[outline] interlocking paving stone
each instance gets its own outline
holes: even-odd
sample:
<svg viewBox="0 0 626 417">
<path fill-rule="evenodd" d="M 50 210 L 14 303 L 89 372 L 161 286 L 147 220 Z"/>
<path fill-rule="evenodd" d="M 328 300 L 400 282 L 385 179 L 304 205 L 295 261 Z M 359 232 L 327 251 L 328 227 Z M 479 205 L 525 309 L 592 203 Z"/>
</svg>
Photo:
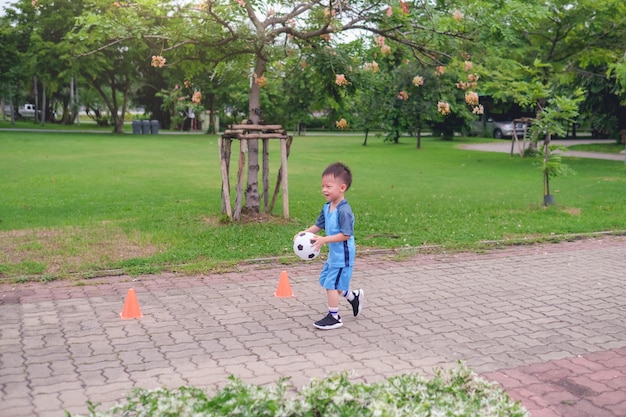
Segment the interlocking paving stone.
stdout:
<svg viewBox="0 0 626 417">
<path fill-rule="evenodd" d="M 331 373 L 346 371 L 354 381 L 373 382 L 408 371 L 431 375 L 434 368 L 453 368 L 460 359 L 483 377 L 497 382 L 531 411 L 532 417 L 626 417 L 626 279 L 626 236 L 599 236 L 587 240 L 494 249 L 483 253 L 420 254 L 398 261 L 384 253 L 358 257 L 353 284 L 366 290 L 365 310 L 355 319 L 347 302 L 341 305 L 344 328 L 320 332 L 310 324 L 325 315 L 326 300 L 316 278 L 323 263 L 316 261 L 291 265 L 242 265 L 232 272 L 191 277 L 168 274 L 139 277 L 105 277 L 94 280 L 94 285 L 78 287 L 69 282 L 0 284 L 0 417 L 40 417 L 87 413 L 87 400 L 109 408 L 133 388 L 177 387 L 188 384 L 214 391 L 223 386 L 231 374 L 253 384 L 271 384 L 284 375 L 297 388 Z M 123 320 L 119 315 L 129 288 L 135 289 L 144 318 Z M 273 295 L 282 269 L 287 271 L 295 297 L 279 299 Z"/>
</svg>

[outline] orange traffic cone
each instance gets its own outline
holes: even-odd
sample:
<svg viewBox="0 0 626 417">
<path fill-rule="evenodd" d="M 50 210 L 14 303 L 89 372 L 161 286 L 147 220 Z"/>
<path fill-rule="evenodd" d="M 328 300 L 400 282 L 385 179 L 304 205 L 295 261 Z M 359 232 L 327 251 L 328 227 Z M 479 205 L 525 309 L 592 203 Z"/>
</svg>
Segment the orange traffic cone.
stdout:
<svg viewBox="0 0 626 417">
<path fill-rule="evenodd" d="M 141 318 L 143 316 L 140 309 L 134 289 L 130 288 L 127 293 L 125 303 L 122 311 L 119 316 L 123 319 Z"/>
<path fill-rule="evenodd" d="M 277 289 L 274 296 L 283 298 L 286 297 L 293 297 L 293 293 L 290 285 L 288 275 L 286 271 L 281 271 L 280 278 Z"/>
</svg>

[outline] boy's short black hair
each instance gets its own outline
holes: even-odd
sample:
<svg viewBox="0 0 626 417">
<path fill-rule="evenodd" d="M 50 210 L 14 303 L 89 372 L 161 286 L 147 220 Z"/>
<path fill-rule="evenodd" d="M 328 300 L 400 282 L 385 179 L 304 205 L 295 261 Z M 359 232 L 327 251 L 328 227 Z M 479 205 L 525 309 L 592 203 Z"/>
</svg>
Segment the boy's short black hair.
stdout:
<svg viewBox="0 0 626 417">
<path fill-rule="evenodd" d="M 322 177 L 327 176 L 331 176 L 335 178 L 339 178 L 347 185 L 346 192 L 350 188 L 352 181 L 352 175 L 350 170 L 347 166 L 339 162 L 337 162 L 330 165 L 326 168 L 322 174 Z"/>
</svg>

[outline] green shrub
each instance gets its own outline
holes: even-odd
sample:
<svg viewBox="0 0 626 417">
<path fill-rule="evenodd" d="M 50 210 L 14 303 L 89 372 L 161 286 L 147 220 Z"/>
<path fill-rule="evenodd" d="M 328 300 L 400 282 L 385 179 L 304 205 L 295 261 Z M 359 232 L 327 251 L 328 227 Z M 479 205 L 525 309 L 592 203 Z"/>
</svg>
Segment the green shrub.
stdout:
<svg viewBox="0 0 626 417">
<path fill-rule="evenodd" d="M 124 403 L 119 404 L 106 411 L 100 411 L 90 403 L 90 417 L 107 417 L 122 416 L 151 417 L 248 416 L 261 417 L 266 416 L 305 417 L 340 416 L 352 417 L 367 416 L 405 416 L 428 417 L 440 416 L 491 417 L 528 417 L 529 413 L 518 402 L 514 402 L 498 385 L 478 377 L 463 364 L 459 364 L 458 368 L 447 371 L 438 370 L 431 380 L 417 374 L 407 374 L 388 378 L 382 382 L 373 384 L 351 383 L 345 373 L 318 380 L 314 380 L 295 394 L 289 387 L 286 379 L 282 379 L 274 386 L 262 387 L 246 384 L 238 379 L 231 377 L 228 384 L 213 397 L 208 397 L 204 390 L 187 386 L 176 390 L 161 388 L 153 390 L 136 389 L 131 392 Z"/>
</svg>

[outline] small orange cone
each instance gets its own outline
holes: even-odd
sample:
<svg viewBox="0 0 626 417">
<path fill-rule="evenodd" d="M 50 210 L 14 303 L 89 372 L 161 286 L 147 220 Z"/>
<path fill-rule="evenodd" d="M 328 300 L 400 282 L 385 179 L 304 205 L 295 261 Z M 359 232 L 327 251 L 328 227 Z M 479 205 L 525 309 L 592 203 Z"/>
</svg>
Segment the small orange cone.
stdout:
<svg viewBox="0 0 626 417">
<path fill-rule="evenodd" d="M 123 319 L 128 319 L 139 318 L 143 317 L 137 299 L 134 288 L 130 288 L 127 293 L 125 303 L 122 311 L 119 316 Z"/>
<path fill-rule="evenodd" d="M 293 297 L 293 293 L 290 285 L 288 275 L 286 271 L 281 271 L 280 278 L 277 289 L 274 296 L 281 298 L 288 297 Z"/>
</svg>

